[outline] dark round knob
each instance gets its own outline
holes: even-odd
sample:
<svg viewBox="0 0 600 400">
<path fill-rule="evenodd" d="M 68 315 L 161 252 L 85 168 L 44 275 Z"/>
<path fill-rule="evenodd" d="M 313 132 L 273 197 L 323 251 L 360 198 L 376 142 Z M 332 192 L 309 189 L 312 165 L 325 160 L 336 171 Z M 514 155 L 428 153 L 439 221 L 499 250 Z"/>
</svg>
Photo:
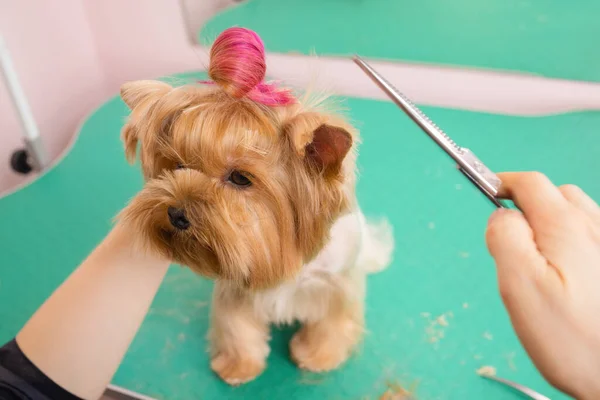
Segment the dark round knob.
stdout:
<svg viewBox="0 0 600 400">
<path fill-rule="evenodd" d="M 26 150 L 22 149 L 18 149 L 12 154 L 10 162 L 12 169 L 16 172 L 23 174 L 28 174 L 33 170 L 32 166 L 29 161 L 29 156 Z"/>
</svg>

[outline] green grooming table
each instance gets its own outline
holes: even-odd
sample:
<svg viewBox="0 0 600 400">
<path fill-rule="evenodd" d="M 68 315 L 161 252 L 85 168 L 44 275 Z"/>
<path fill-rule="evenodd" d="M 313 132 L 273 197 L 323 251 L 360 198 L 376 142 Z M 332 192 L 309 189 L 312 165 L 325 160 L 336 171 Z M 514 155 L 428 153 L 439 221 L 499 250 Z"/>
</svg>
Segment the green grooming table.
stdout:
<svg viewBox="0 0 600 400">
<path fill-rule="evenodd" d="M 172 266 L 142 327 L 115 378 L 113 383 L 154 397 L 168 399 L 378 399 L 390 385 L 416 386 L 419 399 L 504 399 L 519 398 L 505 388 L 476 376 L 475 370 L 484 365 L 496 366 L 500 375 L 539 390 L 554 399 L 565 399 L 545 383 L 530 363 L 512 331 L 497 292 L 494 267 L 484 245 L 483 233 L 492 206 L 468 183 L 440 150 L 391 103 L 349 98 L 350 116 L 362 130 L 359 197 L 366 215 L 388 217 L 394 226 L 397 245 L 393 265 L 383 272 L 370 277 L 368 287 L 367 320 L 369 332 L 358 352 L 342 369 L 321 375 L 299 371 L 288 359 L 287 345 L 294 328 L 274 329 L 268 368 L 257 380 L 238 388 L 229 388 L 210 372 L 206 338 L 212 284 L 183 268 Z M 9 340 L 50 293 L 63 281 L 109 231 L 112 218 L 143 185 L 138 169 L 127 166 L 118 134 L 128 111 L 120 99 L 112 98 L 91 115 L 84 124 L 74 147 L 58 165 L 32 184 L 0 200 L 0 342 Z M 541 169 L 557 183 L 575 182 L 600 201 L 600 159 L 600 113 L 581 113 L 534 118 L 504 116 L 426 107 L 426 111 L 460 143 L 469 145 L 490 167 L 499 170 Z M 189 74 L 179 78 L 192 82 L 200 74 Z M 431 322 L 443 314 L 448 324 Z"/>
<path fill-rule="evenodd" d="M 249 0 L 243 4 L 225 11 L 211 20 L 198 34 L 202 43 L 209 43 L 223 30 L 231 26 L 243 26 L 256 30 L 264 40 L 270 52 L 300 52 L 306 54 L 314 50 L 319 55 L 346 56 L 357 53 L 367 57 L 404 61 L 517 71 L 550 77 L 600 82 L 600 55 L 597 44 L 600 33 L 600 2 L 596 0 L 582 0 L 575 2 L 559 0 L 423 0 L 419 1 L 399 0 Z"/>
</svg>

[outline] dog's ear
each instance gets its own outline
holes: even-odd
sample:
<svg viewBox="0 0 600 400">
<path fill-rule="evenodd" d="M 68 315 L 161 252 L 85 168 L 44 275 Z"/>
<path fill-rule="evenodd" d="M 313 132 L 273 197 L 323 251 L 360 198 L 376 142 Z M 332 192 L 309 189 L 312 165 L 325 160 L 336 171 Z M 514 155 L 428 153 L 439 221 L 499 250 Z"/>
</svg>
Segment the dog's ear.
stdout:
<svg viewBox="0 0 600 400">
<path fill-rule="evenodd" d="M 133 110 L 138 106 L 144 103 L 152 103 L 170 91 L 172 87 L 164 82 L 149 80 L 143 80 L 141 81 L 134 81 L 126 83 L 121 86 L 120 93 L 121 97 L 130 109 Z"/>
<path fill-rule="evenodd" d="M 352 137 L 348 131 L 340 127 L 323 124 L 314 130 L 312 141 L 305 146 L 305 158 L 319 169 L 327 173 L 339 171 L 342 162 L 348 153 L 352 146 Z"/>
<path fill-rule="evenodd" d="M 125 124 L 122 130 L 121 137 L 124 145 L 126 160 L 132 165 L 135 161 L 137 153 L 137 146 L 139 138 L 139 131 L 137 127 L 130 121 Z"/>
<path fill-rule="evenodd" d="M 287 134 L 298 154 L 303 157 L 310 166 L 318 171 L 327 174 L 338 173 L 344 159 L 352 147 L 353 143 L 353 138 L 350 132 L 351 128 L 339 121 L 329 121 L 323 118 L 323 116 L 316 113 L 305 113 L 297 116 L 290 121 L 286 126 Z"/>
<path fill-rule="evenodd" d="M 153 104 L 154 104 L 162 97 L 171 91 L 172 87 L 165 83 L 158 81 L 144 80 L 146 81 L 134 81 L 123 84 L 120 91 L 121 97 L 128 107 L 132 110 L 132 114 L 122 131 L 122 139 L 124 144 L 126 157 L 131 164 L 135 161 L 137 150 L 137 144 L 139 140 L 140 126 L 145 119 L 146 114 Z"/>
</svg>

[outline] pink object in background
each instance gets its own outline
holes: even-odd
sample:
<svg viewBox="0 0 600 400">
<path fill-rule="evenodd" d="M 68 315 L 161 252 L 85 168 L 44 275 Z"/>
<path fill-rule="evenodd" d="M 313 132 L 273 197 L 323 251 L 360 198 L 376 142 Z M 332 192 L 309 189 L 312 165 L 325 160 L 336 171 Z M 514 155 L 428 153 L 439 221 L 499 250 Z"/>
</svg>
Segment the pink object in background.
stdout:
<svg viewBox="0 0 600 400">
<path fill-rule="evenodd" d="M 53 2 L 30 0 L 0 0 L 0 26 L 20 81 L 37 123 L 49 158 L 54 161 L 66 147 L 81 120 L 110 95 L 116 94 L 120 85 L 128 80 L 156 77 L 186 70 L 201 69 L 205 58 L 189 40 L 178 2 L 171 0 L 154 0 L 150 2 L 141 0 L 64 0 Z M 15 174 L 9 167 L 10 154 L 16 149 L 22 147 L 22 134 L 16 113 L 5 88 L 0 81 L 0 193 L 33 177 Z"/>
<path fill-rule="evenodd" d="M 22 86 L 41 132 L 47 152 L 53 158 L 65 147 L 79 120 L 95 103 L 96 99 L 103 97 L 103 76 L 94 46 L 93 37 L 85 18 L 85 12 L 81 0 L 66 0 L 59 2 L 42 2 L 31 0 L 0 0 L 0 27 Z M 23 145 L 21 127 L 5 87 L 0 84 L 0 190 L 17 184 L 25 178 L 12 172 L 9 168 L 10 153 Z"/>
</svg>

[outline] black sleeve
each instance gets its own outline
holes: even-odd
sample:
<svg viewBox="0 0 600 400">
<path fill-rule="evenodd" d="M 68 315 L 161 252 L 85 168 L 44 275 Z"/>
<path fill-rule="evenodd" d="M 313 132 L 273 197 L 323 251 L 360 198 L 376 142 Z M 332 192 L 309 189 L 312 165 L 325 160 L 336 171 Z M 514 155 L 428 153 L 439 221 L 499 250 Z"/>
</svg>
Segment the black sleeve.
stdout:
<svg viewBox="0 0 600 400">
<path fill-rule="evenodd" d="M 0 348 L 0 400 L 79 400 L 80 398 L 75 396 L 59 386 L 38 369 L 23 353 L 18 346 L 14 339 Z"/>
</svg>

